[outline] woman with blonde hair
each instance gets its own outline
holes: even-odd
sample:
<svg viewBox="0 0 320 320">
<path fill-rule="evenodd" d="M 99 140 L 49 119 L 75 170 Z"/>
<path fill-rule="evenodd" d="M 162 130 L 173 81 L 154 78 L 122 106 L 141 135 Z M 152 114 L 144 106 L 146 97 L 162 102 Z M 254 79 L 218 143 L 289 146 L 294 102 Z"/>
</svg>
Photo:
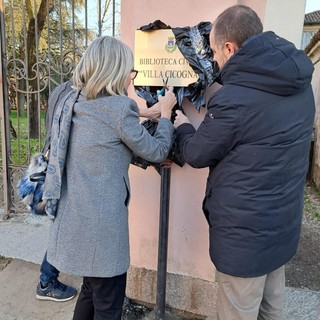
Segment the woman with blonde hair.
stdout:
<svg viewBox="0 0 320 320">
<path fill-rule="evenodd" d="M 171 87 L 156 105 L 150 109 L 140 110 L 135 101 L 127 97 L 128 87 L 138 72 L 133 69 L 133 56 L 131 50 L 124 43 L 114 38 L 105 36 L 96 39 L 88 47 L 76 68 L 72 79 L 74 92 L 67 95 L 59 104 L 53 118 L 49 163 L 45 186 L 44 197 L 47 201 L 46 210 L 53 220 L 50 232 L 47 255 L 48 261 L 57 268 L 64 272 L 83 276 L 83 283 L 75 309 L 73 320 L 120 320 L 125 295 L 126 281 L 126 273 L 130 264 L 129 257 L 128 210 L 130 196 L 128 169 L 133 153 L 149 161 L 160 162 L 166 159 L 171 147 L 173 128 L 170 118 L 172 109 L 177 101 Z M 139 122 L 139 115 L 155 117 L 160 116 L 156 134 L 152 137 Z"/>
</svg>

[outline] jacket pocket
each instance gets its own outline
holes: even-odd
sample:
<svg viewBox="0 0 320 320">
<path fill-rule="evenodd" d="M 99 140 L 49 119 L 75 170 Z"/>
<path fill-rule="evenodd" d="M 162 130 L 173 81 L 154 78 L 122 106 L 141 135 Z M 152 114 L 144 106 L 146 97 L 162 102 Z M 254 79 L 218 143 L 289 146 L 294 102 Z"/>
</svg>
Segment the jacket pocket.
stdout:
<svg viewBox="0 0 320 320">
<path fill-rule="evenodd" d="M 127 193 L 125 199 L 124 203 L 126 207 L 127 205 L 127 208 L 130 202 L 131 195 L 130 190 L 130 186 L 129 182 L 128 177 L 123 176 L 124 181 L 126 188 Z"/>
</svg>

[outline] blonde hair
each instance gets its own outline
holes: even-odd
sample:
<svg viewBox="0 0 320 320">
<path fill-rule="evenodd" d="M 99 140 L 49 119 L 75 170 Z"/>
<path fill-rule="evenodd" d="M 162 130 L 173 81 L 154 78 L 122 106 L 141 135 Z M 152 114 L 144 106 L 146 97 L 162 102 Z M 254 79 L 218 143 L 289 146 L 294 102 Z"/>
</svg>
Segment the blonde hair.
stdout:
<svg viewBox="0 0 320 320">
<path fill-rule="evenodd" d="M 76 90 L 83 90 L 87 99 L 95 99 L 99 94 L 116 95 L 126 95 L 125 86 L 125 82 L 133 67 L 133 55 L 130 48 L 119 40 L 109 36 L 102 36 L 92 41 L 89 45 L 75 69 L 73 75 L 73 88 Z"/>
</svg>

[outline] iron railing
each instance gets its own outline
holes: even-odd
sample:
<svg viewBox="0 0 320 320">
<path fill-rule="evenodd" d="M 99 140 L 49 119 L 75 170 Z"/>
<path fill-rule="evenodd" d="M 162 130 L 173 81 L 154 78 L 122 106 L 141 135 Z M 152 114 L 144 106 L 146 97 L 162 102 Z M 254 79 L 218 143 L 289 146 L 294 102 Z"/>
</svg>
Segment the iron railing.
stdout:
<svg viewBox="0 0 320 320">
<path fill-rule="evenodd" d="M 4 212 L 3 217 L 6 218 L 10 212 L 18 212 L 26 210 L 20 203 L 16 193 L 16 185 L 31 157 L 34 153 L 42 149 L 45 137 L 45 115 L 48 97 L 52 90 L 61 83 L 69 79 L 76 64 L 90 41 L 96 37 L 103 35 L 120 36 L 120 0 L 0 0 L 0 76 L 1 138 L 1 184 L 0 205 Z"/>
</svg>

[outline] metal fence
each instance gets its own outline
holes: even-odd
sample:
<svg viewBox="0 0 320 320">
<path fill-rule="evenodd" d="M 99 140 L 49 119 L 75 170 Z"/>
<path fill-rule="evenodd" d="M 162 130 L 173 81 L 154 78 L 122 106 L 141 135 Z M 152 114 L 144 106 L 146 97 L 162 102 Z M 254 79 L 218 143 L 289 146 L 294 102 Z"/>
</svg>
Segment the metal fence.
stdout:
<svg viewBox="0 0 320 320">
<path fill-rule="evenodd" d="M 97 36 L 108 35 L 119 37 L 120 33 L 120 14 L 121 4 L 119 0 L 0 0 L 0 75 L 1 155 L 1 183 L 0 206 L 4 211 L 3 217 L 6 218 L 10 212 L 26 211 L 17 198 L 16 189 L 17 183 L 30 160 L 31 155 L 42 149 L 45 138 L 45 118 L 48 96 L 55 87 L 66 80 L 70 79 L 72 72 L 88 43 Z"/>
</svg>

